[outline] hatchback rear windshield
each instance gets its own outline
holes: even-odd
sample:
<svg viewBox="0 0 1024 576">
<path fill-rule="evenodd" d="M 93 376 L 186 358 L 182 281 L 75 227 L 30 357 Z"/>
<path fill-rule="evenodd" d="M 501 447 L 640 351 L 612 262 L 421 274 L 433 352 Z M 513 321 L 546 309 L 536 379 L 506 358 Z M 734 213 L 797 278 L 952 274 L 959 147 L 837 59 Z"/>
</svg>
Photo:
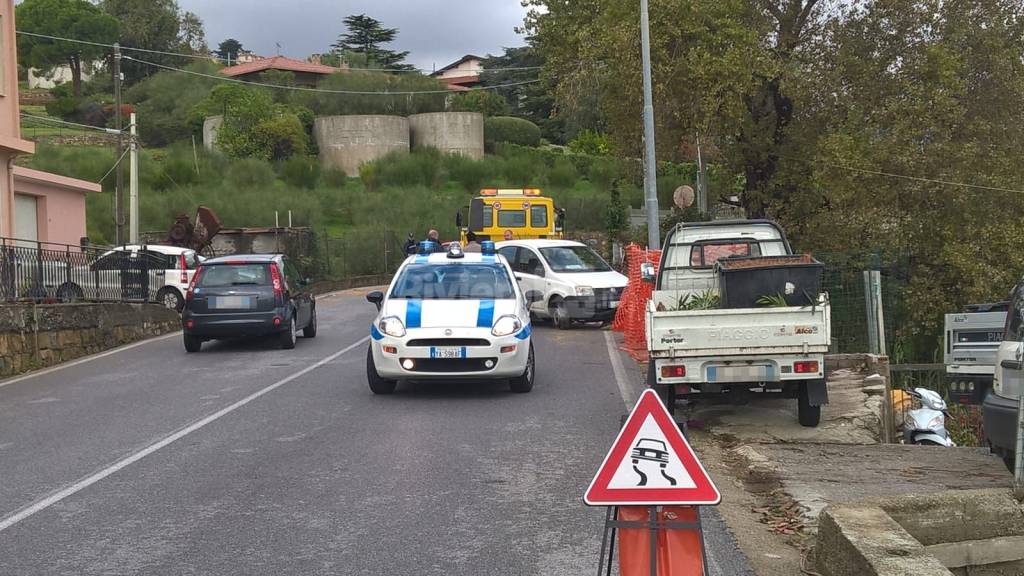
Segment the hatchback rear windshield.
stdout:
<svg viewBox="0 0 1024 576">
<path fill-rule="evenodd" d="M 260 264 L 216 265 L 204 267 L 197 285 L 203 287 L 218 287 L 244 285 L 270 285 L 270 279 L 269 264 L 261 263 Z"/>
<path fill-rule="evenodd" d="M 411 264 L 404 269 L 396 282 L 391 294 L 391 298 L 414 299 L 510 299 L 515 297 L 514 288 L 504 267 L 485 264 L 459 264 L 435 265 Z"/>
</svg>

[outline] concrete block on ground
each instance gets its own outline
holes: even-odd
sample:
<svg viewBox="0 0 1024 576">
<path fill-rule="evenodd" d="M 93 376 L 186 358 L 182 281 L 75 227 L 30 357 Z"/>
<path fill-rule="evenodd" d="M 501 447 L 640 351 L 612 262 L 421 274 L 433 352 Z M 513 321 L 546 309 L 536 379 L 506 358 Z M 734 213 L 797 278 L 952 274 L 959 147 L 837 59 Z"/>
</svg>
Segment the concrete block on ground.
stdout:
<svg viewBox="0 0 1024 576">
<path fill-rule="evenodd" d="M 816 556 L 817 570 L 825 576 L 949 576 L 953 574 L 882 509 L 874 506 L 839 505 L 826 508 L 819 519 L 819 527 L 816 545 Z"/>
</svg>

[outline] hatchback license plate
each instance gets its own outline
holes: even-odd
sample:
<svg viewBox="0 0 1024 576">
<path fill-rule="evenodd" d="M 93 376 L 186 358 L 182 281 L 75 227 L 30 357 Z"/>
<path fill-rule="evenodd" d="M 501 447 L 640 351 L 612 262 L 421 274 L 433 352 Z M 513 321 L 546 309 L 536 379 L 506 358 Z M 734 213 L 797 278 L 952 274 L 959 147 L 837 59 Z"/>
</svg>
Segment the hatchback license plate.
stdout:
<svg viewBox="0 0 1024 576">
<path fill-rule="evenodd" d="M 246 309 L 251 307 L 251 298 L 247 296 L 222 296 L 213 298 L 212 307 L 218 309 Z"/>
<path fill-rule="evenodd" d="M 461 359 L 466 357 L 466 347 L 431 347 L 431 358 L 444 359 Z"/>
</svg>

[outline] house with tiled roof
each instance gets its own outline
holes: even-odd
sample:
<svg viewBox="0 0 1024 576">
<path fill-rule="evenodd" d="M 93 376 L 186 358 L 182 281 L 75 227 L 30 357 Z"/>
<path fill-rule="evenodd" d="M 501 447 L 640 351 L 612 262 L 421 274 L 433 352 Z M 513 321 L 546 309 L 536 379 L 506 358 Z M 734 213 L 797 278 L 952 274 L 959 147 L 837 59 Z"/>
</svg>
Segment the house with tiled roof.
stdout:
<svg viewBox="0 0 1024 576">
<path fill-rule="evenodd" d="M 273 70 L 290 72 L 294 74 L 296 86 L 316 87 L 322 78 L 337 72 L 345 68 L 337 68 L 313 62 L 304 61 L 278 55 L 273 57 L 260 59 L 220 69 L 220 73 L 225 76 L 250 81 L 259 81 L 258 76 L 266 71 Z"/>
<path fill-rule="evenodd" d="M 471 54 L 467 54 L 458 60 L 430 74 L 430 76 L 445 82 L 449 90 L 456 91 L 466 91 L 480 85 L 480 75 L 483 70 L 482 58 Z"/>
</svg>

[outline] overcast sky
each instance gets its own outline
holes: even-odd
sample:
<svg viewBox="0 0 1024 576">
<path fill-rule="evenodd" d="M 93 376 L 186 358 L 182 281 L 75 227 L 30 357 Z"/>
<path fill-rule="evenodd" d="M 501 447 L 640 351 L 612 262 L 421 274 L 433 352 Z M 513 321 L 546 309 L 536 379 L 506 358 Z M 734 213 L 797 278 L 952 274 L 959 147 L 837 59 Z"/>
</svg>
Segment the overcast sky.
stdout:
<svg viewBox="0 0 1024 576">
<path fill-rule="evenodd" d="M 503 47 L 523 46 L 523 38 L 513 29 L 522 24 L 526 10 L 515 0 L 260 0 L 178 0 L 180 8 L 197 13 L 204 22 L 208 44 L 214 49 L 221 40 L 232 37 L 239 40 L 244 48 L 265 56 L 275 55 L 277 42 L 281 44 L 281 54 L 303 59 L 312 53 L 327 51 L 343 30 L 342 19 L 348 15 L 364 13 L 382 22 L 384 26 L 399 29 L 399 34 L 389 49 L 410 51 L 409 62 L 423 69 L 440 68 L 466 54 L 499 54 Z"/>
</svg>

